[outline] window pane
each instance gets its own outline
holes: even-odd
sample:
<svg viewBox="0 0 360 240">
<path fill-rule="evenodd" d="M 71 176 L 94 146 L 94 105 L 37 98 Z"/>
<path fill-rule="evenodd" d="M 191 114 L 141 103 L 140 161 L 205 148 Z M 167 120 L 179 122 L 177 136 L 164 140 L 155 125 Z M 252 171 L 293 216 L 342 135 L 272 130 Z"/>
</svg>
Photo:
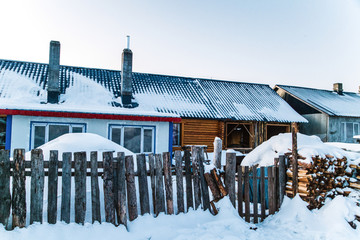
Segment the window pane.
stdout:
<svg viewBox="0 0 360 240">
<path fill-rule="evenodd" d="M 49 125 L 49 140 L 47 141 L 50 141 L 64 134 L 69 133 L 69 126 L 63 125 Z"/>
<path fill-rule="evenodd" d="M 352 141 L 353 133 L 353 124 L 351 123 L 346 123 L 346 139 L 347 137 L 346 141 L 350 141 L 348 140 Z"/>
<path fill-rule="evenodd" d="M 360 124 L 354 123 L 354 135 L 359 135 L 359 125 Z"/>
<path fill-rule="evenodd" d="M 116 143 L 119 144 L 121 144 L 121 128 L 112 128 L 111 131 L 111 140 Z"/>
<path fill-rule="evenodd" d="M 152 152 L 153 140 L 153 130 L 151 129 L 144 129 L 144 145 L 143 143 L 144 148 L 144 152 Z"/>
<path fill-rule="evenodd" d="M 124 147 L 135 153 L 140 153 L 141 141 L 141 128 L 125 127 L 124 130 Z"/>
<path fill-rule="evenodd" d="M 0 149 L 4 149 L 6 140 L 6 117 L 0 117 Z"/>
<path fill-rule="evenodd" d="M 44 144 L 45 142 L 45 126 L 35 126 L 34 133 L 34 148 L 36 148 Z"/>
<path fill-rule="evenodd" d="M 83 127 L 75 126 L 77 127 L 72 127 L 72 133 L 82 133 L 83 131 Z"/>
<path fill-rule="evenodd" d="M 177 124 L 173 124 L 173 146 L 179 146 L 181 145 L 180 140 L 181 142 L 181 126 L 178 122 Z"/>
</svg>

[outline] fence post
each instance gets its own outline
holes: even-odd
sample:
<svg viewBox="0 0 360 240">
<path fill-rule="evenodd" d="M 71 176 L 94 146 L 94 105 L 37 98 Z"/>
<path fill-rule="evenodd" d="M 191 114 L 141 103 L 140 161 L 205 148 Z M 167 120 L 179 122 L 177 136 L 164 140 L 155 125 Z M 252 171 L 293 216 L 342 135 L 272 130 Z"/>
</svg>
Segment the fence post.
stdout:
<svg viewBox="0 0 360 240">
<path fill-rule="evenodd" d="M 167 214 L 171 215 L 174 214 L 173 201 L 173 196 L 172 181 L 171 168 L 171 164 L 170 153 L 168 152 L 164 152 L 163 155 L 164 176 L 166 195 L 167 210 Z"/>
<path fill-rule="evenodd" d="M 286 181 L 286 174 L 285 161 L 285 157 L 284 155 L 280 155 L 279 158 L 279 202 L 281 207 L 283 200 L 283 199 L 285 195 Z"/>
<path fill-rule="evenodd" d="M 202 197 L 203 209 L 206 210 L 210 208 L 209 192 L 207 182 L 205 181 L 204 174 L 204 147 L 201 147 L 198 152 L 199 173 L 200 182 L 201 192 Z"/>
<path fill-rule="evenodd" d="M 138 216 L 137 207 L 137 203 L 136 192 L 135 181 L 134 164 L 133 157 L 134 156 L 130 155 L 129 156 L 125 156 L 126 179 L 127 185 L 127 194 L 128 206 L 129 220 L 131 221 L 135 220 Z"/>
<path fill-rule="evenodd" d="M 253 179 L 253 205 L 254 223 L 258 223 L 258 203 L 257 186 L 257 167 L 255 166 L 254 165 L 252 169 Z"/>
<path fill-rule="evenodd" d="M 155 183 L 156 198 L 156 202 L 155 213 L 156 217 L 160 212 L 165 212 L 165 204 L 164 193 L 163 174 L 163 170 L 161 158 L 161 154 L 155 154 L 155 165 L 156 163 L 155 171 L 156 185 Z"/>
<path fill-rule="evenodd" d="M 293 175 L 292 181 L 293 194 L 294 198 L 296 196 L 298 189 L 298 165 L 297 142 L 297 131 L 298 133 L 297 123 L 293 122 L 292 125 L 292 157 Z"/>
<path fill-rule="evenodd" d="M 86 207 L 86 152 L 75 152 L 74 154 L 75 172 L 75 222 L 79 224 L 84 224 L 85 219 Z"/>
<path fill-rule="evenodd" d="M 44 182 L 44 168 L 43 153 L 41 149 L 33 149 L 31 152 L 31 183 L 30 216 L 30 225 L 34 222 L 38 222 L 42 223 L 43 211 L 43 204 Z"/>
<path fill-rule="evenodd" d="M 274 186 L 274 182 L 273 167 L 271 166 L 267 168 L 268 174 L 268 193 L 269 211 L 269 215 L 274 214 L 275 210 L 274 212 L 274 190 L 273 192 Z"/>
<path fill-rule="evenodd" d="M 26 221 L 26 199 L 25 176 L 25 161 L 24 157 L 25 151 L 24 149 L 15 149 L 13 154 L 14 158 L 13 178 L 13 182 L 12 187 L 13 187 L 12 196 L 12 224 L 13 228 L 18 227 L 25 227 Z"/>
<path fill-rule="evenodd" d="M 119 208 L 118 213 L 119 211 L 118 220 L 118 224 L 122 224 L 126 226 L 127 226 L 126 203 L 126 188 L 125 181 L 126 183 L 125 173 L 125 156 L 124 152 L 119 152 L 117 153 L 118 161 L 118 169 L 117 167 L 118 182 L 117 186 L 118 186 L 118 201 L 117 207 Z"/>
<path fill-rule="evenodd" d="M 70 214 L 71 184 L 71 169 L 72 153 L 70 152 L 64 152 L 62 158 L 62 189 L 61 210 L 61 221 L 63 221 L 67 223 L 70 223 Z"/>
<path fill-rule="evenodd" d="M 261 221 L 263 221 L 264 220 L 266 216 L 265 217 L 266 202 L 265 193 L 266 195 L 265 186 L 265 167 L 261 167 L 260 170 L 260 186 L 261 208 Z"/>
<path fill-rule="evenodd" d="M 191 155 L 189 150 L 185 150 L 184 152 L 185 168 L 185 172 L 186 190 L 186 194 L 187 212 L 191 206 L 192 209 L 194 207 L 193 203 L 193 199 L 192 182 L 191 164 L 190 161 Z"/>
<path fill-rule="evenodd" d="M 199 151 L 199 147 L 195 146 L 192 146 L 191 149 L 192 153 L 191 153 L 193 176 L 194 191 L 195 207 L 195 211 L 201 204 L 201 194 L 200 190 L 199 171 L 199 162 L 197 157 L 200 150 Z"/>
<path fill-rule="evenodd" d="M 113 180 L 114 174 L 113 169 L 113 152 L 108 151 L 110 152 L 103 152 L 103 161 L 104 167 L 103 182 L 104 194 L 105 216 L 106 222 L 110 223 L 115 224 L 115 214 L 114 199 L 113 184 L 114 184 Z"/>
<path fill-rule="evenodd" d="M 90 153 L 91 173 L 91 190 L 92 210 L 92 222 L 93 224 L 96 220 L 97 221 L 101 224 L 100 205 L 100 191 L 98 181 L 98 155 L 97 151 L 93 151 Z"/>
<path fill-rule="evenodd" d="M 153 210 L 155 214 L 156 203 L 155 192 L 155 158 L 153 153 L 152 153 L 148 155 L 149 161 L 149 167 L 151 183 L 152 196 L 153 206 Z"/>
<path fill-rule="evenodd" d="M 245 207 L 245 220 L 246 222 L 250 222 L 250 198 L 249 191 L 250 193 L 249 184 L 249 166 L 245 166 L 244 177 L 244 189 Z"/>
<path fill-rule="evenodd" d="M 53 224 L 55 224 L 57 219 L 57 199 L 58 179 L 58 151 L 51 150 L 50 153 L 49 165 L 48 184 L 48 214 L 47 212 L 48 219 L 48 223 Z"/>
<path fill-rule="evenodd" d="M 238 212 L 241 217 L 243 217 L 243 185 L 243 172 L 242 168 L 244 168 L 240 165 L 238 165 Z"/>
<path fill-rule="evenodd" d="M 147 174 L 145 158 L 145 154 L 138 154 L 136 155 L 137 163 L 138 183 L 139 184 L 140 206 L 141 215 L 143 215 L 147 213 L 150 213 L 149 196 L 147 178 Z"/>
<path fill-rule="evenodd" d="M 214 141 L 214 157 L 213 162 L 215 167 L 219 169 L 221 169 L 221 165 L 222 149 L 222 140 L 220 138 L 216 137 Z"/>
<path fill-rule="evenodd" d="M 184 212 L 184 198 L 183 179 L 183 171 L 182 162 L 181 151 L 175 151 L 175 160 L 176 168 L 175 166 L 176 171 L 176 175 L 177 191 L 177 199 L 178 213 L 183 212 Z"/>
<path fill-rule="evenodd" d="M 10 166 L 9 151 L 7 150 L 0 150 L 0 224 L 2 224 L 6 227 L 8 223 L 8 219 L 10 214 L 11 203 L 10 186 Z"/>
<path fill-rule="evenodd" d="M 227 152 L 226 155 L 226 160 L 225 179 L 225 183 L 226 189 L 228 193 L 230 200 L 234 207 L 235 207 L 235 197 L 236 199 L 235 192 L 235 181 L 236 161 L 236 153 L 232 152 Z"/>
</svg>

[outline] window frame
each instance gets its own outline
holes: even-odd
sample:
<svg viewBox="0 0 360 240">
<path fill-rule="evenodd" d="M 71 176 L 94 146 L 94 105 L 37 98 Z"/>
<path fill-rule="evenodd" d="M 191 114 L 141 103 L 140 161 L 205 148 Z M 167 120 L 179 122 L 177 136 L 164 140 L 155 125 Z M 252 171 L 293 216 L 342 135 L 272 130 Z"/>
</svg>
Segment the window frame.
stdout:
<svg viewBox="0 0 360 240">
<path fill-rule="evenodd" d="M 347 137 L 347 124 L 352 124 L 351 131 L 352 129 L 352 136 L 359 135 L 360 133 L 360 124 L 357 122 L 341 122 L 342 127 L 341 125 L 340 129 L 342 130 L 341 133 L 341 141 L 343 142 L 347 142 L 348 138 Z M 355 131 L 355 124 L 358 128 L 358 132 L 356 134 Z M 350 139 L 353 141 L 353 138 Z"/>
<path fill-rule="evenodd" d="M 68 126 L 69 128 L 69 133 L 72 133 L 72 128 L 75 127 L 80 127 L 83 129 L 83 133 L 86 133 L 87 131 L 87 127 L 86 123 L 79 123 L 59 122 L 53 122 L 35 121 L 31 121 L 30 124 L 30 141 L 29 148 L 30 150 L 34 148 L 35 138 L 35 130 L 36 126 L 44 126 L 45 128 L 45 140 L 44 144 L 48 142 L 49 142 L 49 126 L 52 125 Z"/>
<path fill-rule="evenodd" d="M 140 138 L 140 153 L 146 153 L 144 154 L 155 153 L 156 151 L 156 126 L 148 125 L 138 125 L 120 124 L 109 124 L 108 129 L 108 139 L 112 141 L 112 129 L 114 128 L 121 129 L 120 140 L 120 145 L 124 147 L 124 128 L 128 127 L 135 128 L 139 128 L 141 129 Z M 145 129 L 149 129 L 152 130 L 152 147 L 151 145 L 152 151 L 150 152 L 144 152 L 144 131 Z"/>
<path fill-rule="evenodd" d="M 183 128 L 183 124 L 181 123 L 173 123 L 173 127 L 172 138 L 174 135 L 174 127 L 175 125 L 179 125 L 179 134 L 178 139 L 179 143 L 180 144 L 176 145 L 174 143 L 173 141 L 173 147 L 181 147 L 182 145 L 182 141 L 183 131 L 182 133 Z"/>
</svg>

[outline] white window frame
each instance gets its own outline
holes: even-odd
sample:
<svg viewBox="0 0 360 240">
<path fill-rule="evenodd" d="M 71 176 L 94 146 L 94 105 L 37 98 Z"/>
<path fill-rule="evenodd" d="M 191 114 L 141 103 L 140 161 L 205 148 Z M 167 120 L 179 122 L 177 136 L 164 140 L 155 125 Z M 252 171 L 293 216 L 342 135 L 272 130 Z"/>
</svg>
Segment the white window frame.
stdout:
<svg viewBox="0 0 360 240">
<path fill-rule="evenodd" d="M 82 132 L 85 133 L 86 131 L 86 124 L 82 123 L 70 123 L 52 122 L 31 122 L 31 134 L 30 145 L 30 149 L 33 149 L 34 147 L 35 133 L 35 127 L 40 126 L 46 127 L 45 128 L 45 143 L 49 142 L 49 126 L 51 125 L 68 126 L 69 128 L 69 133 L 72 133 L 72 128 L 74 127 L 78 127 L 82 128 Z"/>
<path fill-rule="evenodd" d="M 347 124 L 352 124 L 352 136 L 354 136 L 360 134 L 360 127 L 359 123 L 355 122 L 341 122 L 342 126 L 343 124 L 342 140 L 344 142 L 346 142 L 348 140 L 347 135 Z M 359 126 L 358 127 L 358 133 L 355 133 L 355 125 Z"/>
<path fill-rule="evenodd" d="M 117 129 L 121 129 L 120 145 L 123 146 L 124 146 L 124 128 L 139 128 L 141 129 L 140 144 L 140 153 L 154 153 L 155 151 L 155 134 L 156 128 L 155 126 L 151 126 L 133 125 L 124 125 L 110 124 L 109 127 L 109 133 L 108 140 L 109 138 L 112 142 L 112 129 L 116 128 Z M 149 152 L 144 152 L 144 130 L 147 129 L 152 130 L 152 142 L 151 151 Z"/>
</svg>

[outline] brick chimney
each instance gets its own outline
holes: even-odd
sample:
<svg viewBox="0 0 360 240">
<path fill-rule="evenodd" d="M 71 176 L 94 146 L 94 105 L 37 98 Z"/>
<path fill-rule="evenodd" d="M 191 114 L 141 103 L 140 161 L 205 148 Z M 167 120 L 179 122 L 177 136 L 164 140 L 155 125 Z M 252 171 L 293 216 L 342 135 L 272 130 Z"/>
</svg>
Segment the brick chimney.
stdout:
<svg viewBox="0 0 360 240">
<path fill-rule="evenodd" d="M 333 91 L 339 94 L 339 95 L 343 95 L 343 84 L 341 83 L 334 83 L 333 86 Z"/>
<path fill-rule="evenodd" d="M 47 93 L 47 102 L 50 103 L 55 104 L 59 102 L 60 88 L 59 80 L 60 60 L 60 42 L 56 41 L 52 41 L 51 40 L 50 45 L 49 63 L 48 72 Z"/>
<path fill-rule="evenodd" d="M 131 105 L 132 93 L 132 59 L 133 55 L 132 52 L 129 47 L 129 36 L 127 36 L 128 40 L 127 48 L 124 49 L 122 55 L 121 77 L 121 96 L 122 102 L 124 106 L 128 105 L 127 106 Z"/>
</svg>

